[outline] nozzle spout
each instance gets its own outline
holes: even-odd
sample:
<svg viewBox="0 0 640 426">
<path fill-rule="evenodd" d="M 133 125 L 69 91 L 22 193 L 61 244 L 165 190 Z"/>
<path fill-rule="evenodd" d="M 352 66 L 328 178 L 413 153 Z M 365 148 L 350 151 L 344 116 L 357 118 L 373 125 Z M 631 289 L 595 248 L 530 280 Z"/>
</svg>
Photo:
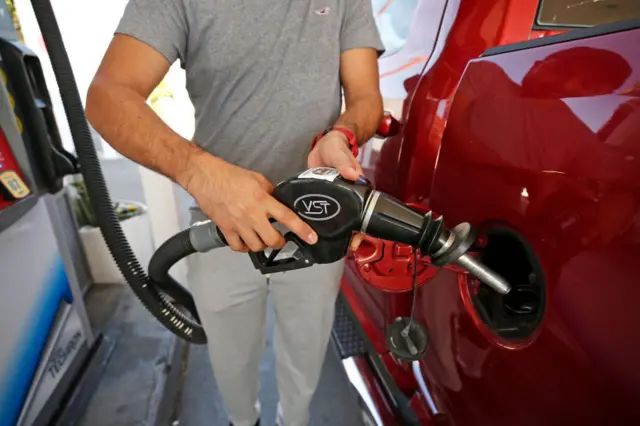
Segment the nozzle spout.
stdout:
<svg viewBox="0 0 640 426">
<path fill-rule="evenodd" d="M 473 257 L 466 253 L 465 253 L 454 262 L 497 292 L 504 295 L 508 293 L 511 289 L 510 285 L 506 280 Z"/>
</svg>

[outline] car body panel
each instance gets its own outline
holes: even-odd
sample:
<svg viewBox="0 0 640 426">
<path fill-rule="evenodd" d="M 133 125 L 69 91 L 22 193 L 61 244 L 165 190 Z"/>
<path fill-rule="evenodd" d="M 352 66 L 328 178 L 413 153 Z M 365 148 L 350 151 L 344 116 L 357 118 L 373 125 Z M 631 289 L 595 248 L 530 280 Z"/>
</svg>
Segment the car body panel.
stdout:
<svg viewBox="0 0 640 426">
<path fill-rule="evenodd" d="M 443 20 L 455 13 L 455 9 L 460 0 L 373 0 L 373 11 L 377 26 L 386 49 L 385 53 L 379 60 L 380 86 L 385 111 L 400 119 L 409 105 L 418 80 L 428 62 L 433 55 L 436 44 L 442 33 Z M 374 167 L 381 148 L 386 141 L 385 138 L 374 138 L 362 147 L 360 162 L 369 178 L 376 178 L 371 172 Z M 401 20 L 409 18 L 406 23 Z"/>
<path fill-rule="evenodd" d="M 640 60 L 640 29 L 613 31 L 576 40 L 561 40 L 544 46 L 516 45 L 514 50 L 479 58 L 486 48 L 561 35 L 564 29 L 533 28 L 538 1 L 525 4 L 505 1 L 460 2 L 441 51 L 434 50 L 421 75 L 412 75 L 404 84 L 411 89 L 403 102 L 402 132 L 379 143 L 379 151 L 365 172 L 378 188 L 420 208 L 432 208 L 443 215 L 448 226 L 467 220 L 483 231 L 499 225 L 514 231 L 525 240 L 544 271 L 547 298 L 541 325 L 528 337 L 511 341 L 495 335 L 482 320 L 473 301 L 478 283 L 453 268 L 439 269 L 420 285 L 415 318 L 428 329 L 431 345 L 420 361 L 412 364 L 395 360 L 386 349 L 385 329 L 397 316 L 408 316 L 411 306 L 411 292 L 383 292 L 372 277 L 362 272 L 361 258 L 372 255 L 373 240 L 348 257 L 343 283 L 345 295 L 371 341 L 424 424 L 474 425 L 639 424 L 640 418 L 632 411 L 634 395 L 640 394 L 640 335 L 636 326 L 640 318 L 629 301 L 639 300 L 640 292 L 632 266 L 640 254 Z M 586 47 L 584 57 L 567 55 L 552 72 L 538 73 L 533 91 L 523 92 L 520 84 L 546 58 L 557 52 L 579 52 Z M 579 86 L 574 77 L 581 68 L 595 83 Z M 399 275 L 395 288 L 405 287 L 407 276 Z M 395 251 L 386 247 L 383 265 Z"/>
<path fill-rule="evenodd" d="M 473 1 L 445 0 L 430 8 L 421 0 L 416 10 L 409 39 L 417 37 L 428 46 L 420 54 L 429 56 L 421 69 L 415 68 L 405 74 L 385 74 L 407 63 L 418 42 L 408 42 L 394 54 L 380 59 L 381 89 L 386 105 L 397 105 L 400 95 L 406 96 L 402 99 L 401 133 L 383 140 L 374 139 L 363 147 L 361 157 L 365 173 L 377 188 L 407 202 L 426 204 L 433 171 L 452 99 L 459 81 L 468 61 L 482 54 L 487 48 L 510 42 L 526 40 L 530 37 L 538 0 L 479 0 Z M 354 291 L 354 303 L 359 305 L 373 325 L 366 329 L 372 333 L 384 333 L 386 324 L 398 316 L 406 314 L 411 298 L 406 292 L 390 294 L 367 285 L 371 277 L 362 277 L 351 256 L 347 263 L 347 279 Z M 366 242 L 356 255 L 365 256 L 371 248 Z M 442 13 L 436 21 L 431 13 L 441 9 Z M 405 285 L 411 275 L 402 271 Z M 430 27 L 429 31 L 417 31 L 421 28 Z M 372 340 L 377 341 L 378 336 L 371 335 Z M 401 84 L 406 90 L 399 90 Z"/>
<path fill-rule="evenodd" d="M 522 342 L 506 343 L 488 331 L 469 302 L 468 286 L 455 284 L 455 276 L 432 280 L 421 294 L 418 310 L 431 333 L 433 353 L 423 360 L 429 375 L 441 386 L 440 396 L 454 425 L 491 425 L 639 424 L 640 417 L 630 409 L 640 390 L 640 328 L 640 313 L 631 305 L 640 295 L 634 259 L 640 259 L 640 97 L 632 91 L 640 79 L 640 55 L 636 52 L 640 37 L 639 29 L 499 54 L 470 62 L 455 98 L 438 161 L 431 193 L 431 207 L 445 216 L 451 225 L 466 220 L 482 228 L 501 226 L 511 228 L 530 243 L 546 275 L 547 304 L 544 320 L 534 336 Z M 608 63 L 606 70 L 591 68 L 597 63 Z M 560 79 L 554 71 L 565 70 Z"/>
<path fill-rule="evenodd" d="M 389 139 L 381 146 L 377 161 L 372 168 L 370 178 L 379 189 L 409 202 L 421 202 L 417 195 L 425 185 L 429 187 L 436 158 L 451 101 L 460 78 L 468 61 L 478 56 L 490 47 L 529 39 L 537 5 L 537 0 L 514 1 L 510 0 L 484 0 L 472 1 L 448 0 L 438 34 L 436 45 L 421 75 L 413 75 L 402 82 L 408 89 L 402 117 L 404 131 L 400 135 Z"/>
</svg>

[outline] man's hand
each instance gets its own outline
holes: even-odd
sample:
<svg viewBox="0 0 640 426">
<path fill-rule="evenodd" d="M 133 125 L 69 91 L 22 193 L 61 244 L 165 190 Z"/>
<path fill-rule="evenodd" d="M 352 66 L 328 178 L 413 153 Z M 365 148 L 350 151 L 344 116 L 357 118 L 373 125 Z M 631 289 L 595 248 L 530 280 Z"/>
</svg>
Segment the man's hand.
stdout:
<svg viewBox="0 0 640 426">
<path fill-rule="evenodd" d="M 193 159 L 193 166 L 186 176 L 181 179 L 184 187 L 196 200 L 203 211 L 218 227 L 223 233 L 230 247 L 236 251 L 261 251 L 267 247 L 282 248 L 286 242 L 283 237 L 268 220 L 272 218 L 288 228 L 309 244 L 315 244 L 317 236 L 311 227 L 304 222 L 293 212 L 270 195 L 274 187 L 264 176 L 228 163 L 218 158 L 204 152 Z"/>
<path fill-rule="evenodd" d="M 307 163 L 309 168 L 320 167 L 331 167 L 337 169 L 340 174 L 345 178 L 351 180 L 355 180 L 364 175 L 363 171 L 350 149 L 348 143 L 347 137 L 343 134 L 336 131 L 332 131 L 319 140 L 314 148 L 309 155 Z M 356 251 L 364 238 L 363 234 L 357 233 L 352 239 L 350 246 L 352 251 Z"/>
<path fill-rule="evenodd" d="M 350 149 L 347 137 L 343 134 L 337 131 L 331 131 L 319 140 L 314 148 L 309 155 L 307 163 L 309 168 L 320 167 L 331 167 L 337 169 L 340 174 L 345 178 L 349 180 L 356 180 L 363 175 L 362 169 Z"/>
</svg>

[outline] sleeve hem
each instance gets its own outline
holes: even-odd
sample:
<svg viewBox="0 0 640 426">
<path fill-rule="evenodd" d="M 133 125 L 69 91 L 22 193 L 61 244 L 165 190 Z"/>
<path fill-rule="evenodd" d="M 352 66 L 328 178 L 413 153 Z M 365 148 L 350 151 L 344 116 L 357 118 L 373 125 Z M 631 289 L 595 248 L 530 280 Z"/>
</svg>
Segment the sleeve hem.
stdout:
<svg viewBox="0 0 640 426">
<path fill-rule="evenodd" d="M 141 37 L 132 32 L 129 32 L 125 30 L 117 30 L 113 33 L 116 34 L 127 36 L 137 40 L 138 41 L 145 44 L 150 47 L 164 57 L 171 66 L 179 58 L 174 56 L 176 55 L 171 55 L 163 51 L 161 47 L 149 40 Z"/>
<path fill-rule="evenodd" d="M 387 50 L 383 47 L 379 45 L 377 45 L 373 43 L 352 43 L 350 44 L 346 44 L 342 46 L 341 47 L 341 53 L 350 50 L 360 48 L 370 48 L 376 50 L 379 59 L 385 52 Z"/>
</svg>

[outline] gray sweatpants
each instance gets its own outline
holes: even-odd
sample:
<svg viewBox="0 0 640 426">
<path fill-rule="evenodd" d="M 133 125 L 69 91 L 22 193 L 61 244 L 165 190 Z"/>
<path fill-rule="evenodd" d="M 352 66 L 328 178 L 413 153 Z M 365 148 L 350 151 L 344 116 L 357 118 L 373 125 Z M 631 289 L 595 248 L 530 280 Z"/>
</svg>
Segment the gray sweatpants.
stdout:
<svg viewBox="0 0 640 426">
<path fill-rule="evenodd" d="M 265 342 L 266 308 L 267 295 L 270 295 L 275 312 L 276 323 L 274 339 L 277 385 L 280 398 L 279 415 L 282 426 L 307 426 L 309 421 L 309 405 L 318 383 L 334 317 L 334 304 L 338 293 L 343 267 L 342 261 L 327 265 L 316 265 L 309 268 L 270 275 L 269 280 L 254 268 L 248 255 L 221 248 L 202 254 L 194 254 L 189 257 L 189 285 L 208 338 L 208 348 L 215 378 L 230 418 L 235 426 L 253 426 L 261 414 L 258 401 L 259 381 L 259 362 Z"/>
</svg>

